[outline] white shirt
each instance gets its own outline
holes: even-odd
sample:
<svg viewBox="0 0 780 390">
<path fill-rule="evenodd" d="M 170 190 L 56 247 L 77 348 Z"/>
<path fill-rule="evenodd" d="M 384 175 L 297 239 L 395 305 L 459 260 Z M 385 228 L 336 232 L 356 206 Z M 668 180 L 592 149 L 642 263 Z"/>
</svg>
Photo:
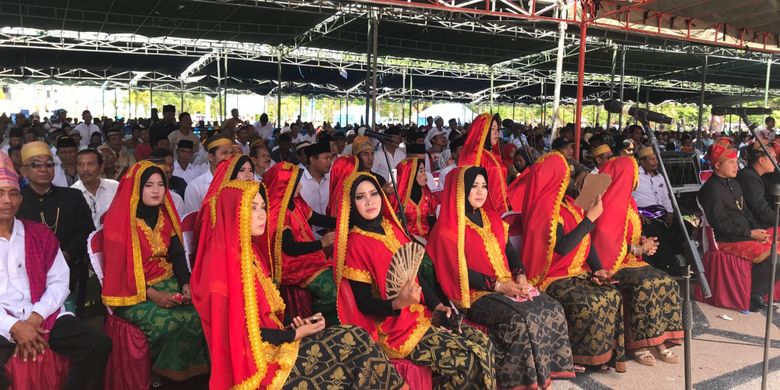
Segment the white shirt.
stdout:
<svg viewBox="0 0 780 390">
<path fill-rule="evenodd" d="M 273 128 L 270 123 L 270 122 L 263 126 L 260 121 L 254 123 L 254 127 L 257 134 L 261 136 L 264 139 L 268 139 L 272 137 L 273 133 Z"/>
<path fill-rule="evenodd" d="M 305 169 L 302 175 L 300 195 L 307 204 L 311 207 L 314 212 L 321 214 L 325 214 L 325 213 L 329 199 L 329 173 L 322 177 L 321 182 L 317 182 L 310 173 L 308 169 Z"/>
<path fill-rule="evenodd" d="M 114 180 L 101 178 L 100 183 L 95 194 L 94 195 L 86 189 L 86 188 L 80 179 L 70 187 L 81 191 L 87 203 L 91 210 L 94 226 L 98 229 L 102 228 L 101 218 L 106 211 L 107 211 L 113 200 L 117 191 L 119 183 Z"/>
<path fill-rule="evenodd" d="M 329 173 L 322 177 L 319 183 L 313 178 L 308 169 L 304 169 L 302 174 L 300 195 L 313 211 L 319 214 L 325 214 L 329 199 Z M 312 230 L 314 235 L 314 239 L 319 239 L 322 237 L 316 232 L 323 227 L 312 226 Z"/>
<path fill-rule="evenodd" d="M 189 183 L 186 189 L 185 193 L 183 210 L 179 210 L 181 215 L 185 215 L 189 213 L 199 211 L 209 187 L 213 179 L 213 174 L 209 169 Z"/>
<path fill-rule="evenodd" d="M 25 263 L 26 254 L 25 249 L 25 233 L 24 226 L 19 220 L 15 219 L 10 239 L 0 238 L 0 310 L 0 327 L 0 335 L 13 343 L 10 331 L 11 327 L 19 320 L 27 320 L 33 311 L 45 319 L 60 309 L 59 317 L 73 314 L 65 311 L 64 303 L 69 293 L 69 268 L 59 247 L 55 259 L 47 273 L 46 282 L 46 289 L 38 302 L 33 305 L 31 298 L 30 286 Z"/>
<path fill-rule="evenodd" d="M 61 165 L 57 164 L 55 167 L 55 174 L 51 185 L 62 187 L 68 187 L 70 186 L 67 180 L 67 175 Z M 76 173 L 75 181 L 79 181 L 78 174 Z"/>
<path fill-rule="evenodd" d="M 197 166 L 192 163 L 188 164 L 186 169 L 183 169 L 177 160 L 175 160 L 174 165 L 173 176 L 177 176 L 183 179 L 188 183 L 190 183 L 196 179 L 196 178 L 204 173 L 204 169 L 207 169 L 208 167 L 201 166 Z"/>
<path fill-rule="evenodd" d="M 387 156 L 389 158 L 392 168 L 388 168 L 384 153 L 386 152 L 382 146 L 375 152 L 374 161 L 372 168 L 373 172 L 381 176 L 386 180 L 390 181 L 390 172 L 395 169 L 400 162 L 406 158 L 406 153 L 405 149 L 398 147 L 393 154 L 388 151 Z"/>
<path fill-rule="evenodd" d="M 662 205 L 669 213 L 674 212 L 663 177 L 659 174 L 652 176 L 645 171 L 640 165 L 638 178 L 639 180 L 636 190 L 632 194 L 636 202 L 638 207 L 642 208 L 657 205 Z"/>
<path fill-rule="evenodd" d="M 175 208 L 180 217 L 186 214 L 182 214 L 182 212 L 185 208 L 185 204 L 184 201 L 181 196 L 177 193 L 173 191 L 169 191 Z"/>
<path fill-rule="evenodd" d="M 100 133 L 101 131 L 99 127 L 93 123 L 87 125 L 83 122 L 79 124 L 73 129 L 79 132 L 81 138 L 80 145 L 85 147 L 89 145 L 90 140 L 92 133 Z"/>
</svg>

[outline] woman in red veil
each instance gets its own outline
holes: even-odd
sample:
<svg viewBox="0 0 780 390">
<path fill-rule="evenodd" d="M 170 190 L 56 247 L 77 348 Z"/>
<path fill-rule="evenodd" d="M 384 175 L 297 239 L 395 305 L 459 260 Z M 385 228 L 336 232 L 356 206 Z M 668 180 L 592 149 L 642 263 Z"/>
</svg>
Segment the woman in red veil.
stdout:
<svg viewBox="0 0 780 390">
<path fill-rule="evenodd" d="M 564 311 L 560 304 L 546 294 L 540 294 L 526 279 L 519 255 L 508 241 L 507 227 L 498 214 L 482 207 L 489 195 L 487 175 L 483 167 L 457 167 L 447 176 L 439 218 L 431 233 L 432 238 L 426 248 L 433 261 L 439 283 L 448 299 L 465 311 L 470 321 L 487 327 L 496 349 L 497 381 L 500 389 L 529 389 L 550 387 L 552 378 L 575 377 Z"/>
<path fill-rule="evenodd" d="M 389 197 L 394 209 L 397 213 L 404 212 L 410 235 L 423 238 L 422 242 L 427 242 L 430 229 L 429 218 L 435 217 L 436 209 L 438 205 L 427 184 L 427 176 L 424 162 L 421 158 L 413 157 L 402 160 L 396 168 L 397 176 L 398 193 L 402 200 L 400 206 L 393 192 Z"/>
<path fill-rule="evenodd" d="M 192 276 L 194 304 L 200 313 L 212 361 L 210 389 L 297 389 L 308 388 L 405 389 L 406 385 L 367 334 L 360 328 L 335 326 L 325 329 L 325 321 L 319 313 L 309 319 L 294 318 L 289 328 L 283 316 L 285 305 L 267 267 L 270 256 L 266 219 L 268 214 L 265 189 L 262 184 L 248 181 L 233 180 L 225 183 L 216 195 L 213 225 L 202 227 L 198 259 Z"/>
<path fill-rule="evenodd" d="M 499 130 L 501 120 L 499 116 L 486 113 L 477 117 L 472 123 L 464 145 L 460 153 L 458 162 L 458 166 L 468 166 L 473 165 L 482 167 L 487 171 L 489 186 L 489 196 L 485 208 L 495 211 L 500 215 L 509 210 L 507 202 L 507 168 L 503 163 L 500 151 Z"/>
<path fill-rule="evenodd" d="M 305 289 L 312 294 L 312 312 L 322 312 L 329 324 L 338 324 L 338 318 L 336 311 L 336 288 L 334 282 L 332 263 L 327 257 L 323 249 L 332 245 L 334 233 L 325 234 L 319 241 L 315 239 L 311 225 L 329 228 L 335 228 L 335 219 L 315 213 L 299 194 L 302 171 L 298 166 L 287 162 L 281 162 L 270 168 L 263 176 L 263 181 L 268 188 L 270 213 L 269 218 L 272 260 L 272 277 L 276 283 L 287 286 L 297 286 Z"/>
<path fill-rule="evenodd" d="M 407 359 L 415 364 L 432 368 L 436 389 L 495 389 L 492 343 L 487 336 L 474 328 L 463 326 L 461 334 L 444 330 L 431 324 L 432 311 L 451 315 L 450 308 L 440 303 L 433 289 L 421 278 L 412 276 L 400 290 L 397 296 L 389 298 L 387 287 L 393 256 L 402 246 L 411 242 L 404 232 L 379 184 L 373 176 L 367 173 L 359 172 L 346 179 L 339 206 L 335 250 L 339 317 L 342 323 L 356 325 L 366 330 L 391 359 Z"/>
<path fill-rule="evenodd" d="M 632 193 L 638 182 L 638 166 L 634 157 L 618 157 L 610 160 L 600 169 L 600 173 L 610 175 L 613 181 L 601 199 L 608 206 L 596 222 L 592 237 L 593 246 L 598 251 L 600 264 L 592 267 L 592 271 L 606 270 L 609 277 L 615 280 L 623 291 L 627 292 L 625 306 L 628 316 L 626 335 L 626 349 L 632 352 L 636 361 L 644 365 L 654 365 L 655 358 L 648 348 L 657 349 L 659 358 L 666 363 L 679 363 L 679 357 L 666 347 L 680 344 L 683 336 L 681 305 L 679 286 L 668 274 L 647 264 L 642 258 L 644 254 L 653 255 L 658 245 L 656 239 L 642 237 L 641 222 Z"/>
<path fill-rule="evenodd" d="M 562 153 L 552 152 L 540 158 L 521 178 L 525 194 L 515 201 L 522 203 L 523 248 L 521 256 L 529 282 L 556 299 L 565 309 L 574 363 L 578 365 L 599 366 L 611 365 L 619 372 L 625 372 L 622 301 L 619 291 L 609 283 L 609 279 L 603 270 L 591 274 L 590 265 L 598 262 L 598 252 L 592 248 L 590 233 L 603 210 L 601 199 L 585 211 L 574 204 L 574 199 L 565 195 L 570 179 L 570 167 Z"/>
<path fill-rule="evenodd" d="M 325 214 L 336 219 L 337 202 L 341 199 L 341 193 L 343 188 L 344 180 L 352 174 L 358 171 L 359 163 L 358 158 L 352 155 L 346 155 L 338 157 L 334 160 L 330 171 L 329 192 L 329 199 Z"/>
<path fill-rule="evenodd" d="M 152 361 L 152 369 L 158 374 L 174 380 L 184 380 L 208 372 L 208 360 L 205 342 L 197 313 L 189 304 L 190 294 L 190 273 L 187 266 L 183 247 L 179 218 L 167 189 L 166 176 L 158 166 L 148 161 L 142 161 L 129 168 L 127 173 L 123 176 L 114 199 L 104 218 L 104 255 L 106 260 L 102 294 L 103 303 L 112 307 L 117 315 L 138 326 L 148 339 Z"/>
</svg>

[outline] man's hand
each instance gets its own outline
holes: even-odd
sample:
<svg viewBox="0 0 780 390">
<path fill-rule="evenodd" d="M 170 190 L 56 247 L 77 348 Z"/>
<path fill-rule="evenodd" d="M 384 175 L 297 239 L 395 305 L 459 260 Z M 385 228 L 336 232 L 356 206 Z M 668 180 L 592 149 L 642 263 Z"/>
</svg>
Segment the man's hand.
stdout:
<svg viewBox="0 0 780 390">
<path fill-rule="evenodd" d="M 601 269 L 593 273 L 593 279 L 596 284 L 601 285 L 605 284 L 609 284 L 613 282 L 612 278 L 614 274 L 611 272 L 605 269 Z"/>
<path fill-rule="evenodd" d="M 751 230 L 751 237 L 754 239 L 763 243 L 767 242 L 770 238 L 770 237 L 766 230 L 762 229 L 755 229 Z"/>
<path fill-rule="evenodd" d="M 42 336 L 49 332 L 40 327 L 36 327 L 25 321 L 17 321 L 10 329 L 11 335 L 17 345 L 14 356 L 20 356 L 25 363 L 28 359 L 36 360 L 38 355 L 43 355 L 48 344 Z"/>
</svg>

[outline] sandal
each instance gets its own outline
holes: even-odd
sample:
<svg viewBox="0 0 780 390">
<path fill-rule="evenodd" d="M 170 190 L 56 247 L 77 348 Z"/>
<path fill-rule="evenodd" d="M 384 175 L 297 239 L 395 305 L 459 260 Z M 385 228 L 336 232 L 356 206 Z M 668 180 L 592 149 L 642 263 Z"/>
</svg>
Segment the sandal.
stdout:
<svg viewBox="0 0 780 390">
<path fill-rule="evenodd" d="M 674 352 L 669 349 L 665 348 L 662 346 L 656 346 L 659 354 L 659 359 L 666 363 L 673 364 L 680 364 L 680 357 L 674 354 Z"/>
<path fill-rule="evenodd" d="M 634 352 L 634 356 L 633 359 L 637 362 L 643 365 L 648 366 L 654 366 L 655 362 L 655 358 L 651 352 L 648 349 L 644 348 Z"/>
</svg>

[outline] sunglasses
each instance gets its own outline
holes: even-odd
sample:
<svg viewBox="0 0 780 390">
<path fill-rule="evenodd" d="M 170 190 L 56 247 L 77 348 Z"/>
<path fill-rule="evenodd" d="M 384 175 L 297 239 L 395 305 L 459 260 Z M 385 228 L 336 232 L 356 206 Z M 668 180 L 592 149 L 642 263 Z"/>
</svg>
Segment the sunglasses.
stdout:
<svg viewBox="0 0 780 390">
<path fill-rule="evenodd" d="M 44 167 L 48 169 L 51 168 L 55 167 L 56 164 L 53 162 L 39 163 L 41 162 L 35 162 L 25 165 L 34 169 L 40 169 Z"/>
</svg>

